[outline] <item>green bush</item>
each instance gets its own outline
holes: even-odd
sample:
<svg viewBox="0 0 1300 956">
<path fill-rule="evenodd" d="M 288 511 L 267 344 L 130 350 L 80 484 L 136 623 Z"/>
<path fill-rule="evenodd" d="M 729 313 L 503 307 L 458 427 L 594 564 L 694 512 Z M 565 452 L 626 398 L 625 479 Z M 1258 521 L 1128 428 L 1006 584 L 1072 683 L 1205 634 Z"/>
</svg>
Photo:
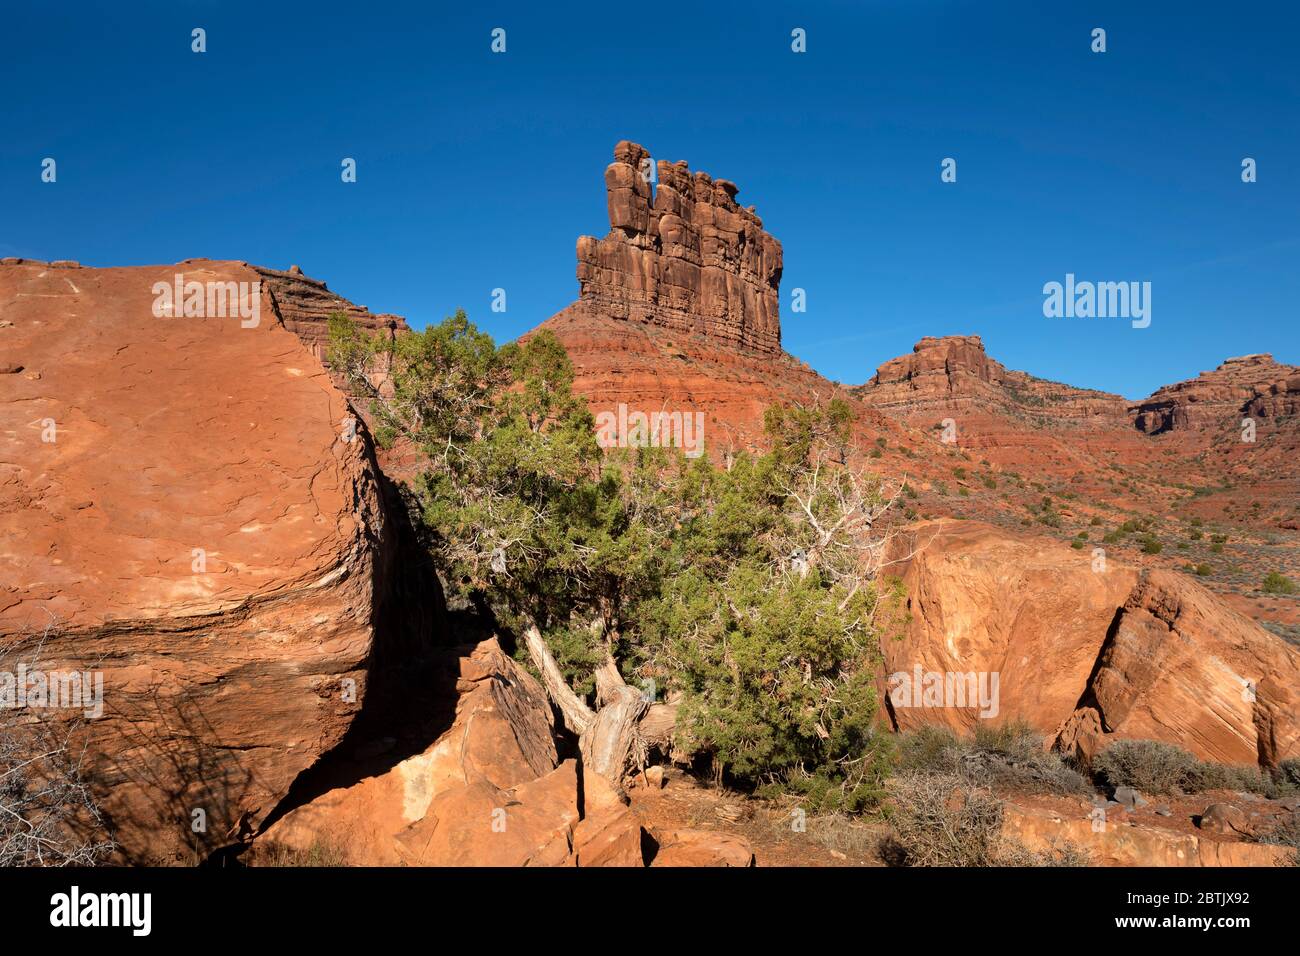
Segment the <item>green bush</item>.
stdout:
<svg viewBox="0 0 1300 956">
<path fill-rule="evenodd" d="M 1263 578 L 1262 589 L 1265 593 L 1276 594 L 1292 594 L 1296 592 L 1297 586 L 1293 581 L 1279 572 L 1274 571 L 1269 573 Z"/>
<path fill-rule="evenodd" d="M 519 642 L 533 668 L 560 671 L 568 692 L 594 711 L 594 671 L 608 659 L 624 674 L 651 676 L 680 699 L 673 745 L 727 779 L 752 787 L 783 781 L 821 806 L 858 810 L 880 797 L 890 744 L 878 727 L 875 682 L 882 632 L 902 589 L 866 578 L 865 557 L 872 542 L 861 516 L 884 511 L 891 499 L 881 479 L 843 463 L 854 412 L 842 399 L 811 408 L 768 408 L 766 452 L 737 455 L 726 470 L 668 447 L 605 451 L 586 399 L 573 393 L 574 369 L 561 343 L 547 330 L 499 348 L 463 314 L 394 340 L 372 339 L 343 316 L 331 316 L 329 361 L 360 397 L 368 397 L 375 421 L 409 441 L 422 455 L 412 483 L 431 560 L 455 599 L 491 609 L 501 627 L 540 639 Z M 375 358 L 385 360 L 391 388 L 381 393 L 367 376 Z M 836 528 L 832 541 L 817 532 Z"/>
<path fill-rule="evenodd" d="M 1144 553 L 1153 555 L 1161 553 L 1163 546 L 1161 542 L 1153 535 L 1147 535 L 1142 540 L 1142 544 L 1141 549 Z"/>
</svg>

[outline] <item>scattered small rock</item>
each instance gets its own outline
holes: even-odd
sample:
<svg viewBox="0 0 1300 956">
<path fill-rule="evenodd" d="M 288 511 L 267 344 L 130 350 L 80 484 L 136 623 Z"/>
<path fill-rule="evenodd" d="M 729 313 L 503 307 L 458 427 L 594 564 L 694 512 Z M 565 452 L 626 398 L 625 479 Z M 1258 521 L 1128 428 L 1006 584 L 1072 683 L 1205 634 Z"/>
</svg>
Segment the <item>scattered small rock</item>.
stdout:
<svg viewBox="0 0 1300 956">
<path fill-rule="evenodd" d="M 1115 789 L 1113 796 L 1115 801 L 1123 805 L 1128 809 L 1135 809 L 1147 805 L 1148 801 L 1135 789 L 1129 786 L 1121 786 Z"/>
</svg>

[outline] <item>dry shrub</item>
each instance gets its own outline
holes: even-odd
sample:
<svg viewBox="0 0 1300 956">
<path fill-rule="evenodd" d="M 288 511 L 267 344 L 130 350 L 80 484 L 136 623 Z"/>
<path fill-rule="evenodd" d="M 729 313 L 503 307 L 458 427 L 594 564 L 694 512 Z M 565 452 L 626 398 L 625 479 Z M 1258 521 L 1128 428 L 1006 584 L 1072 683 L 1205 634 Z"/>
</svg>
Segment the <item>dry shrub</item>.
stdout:
<svg viewBox="0 0 1300 956">
<path fill-rule="evenodd" d="M 1014 721 L 999 725 L 977 724 L 973 738 L 960 738 L 947 728 L 928 726 L 902 735 L 898 745 L 898 765 L 900 770 L 955 774 L 966 783 L 977 787 L 1011 789 L 1023 792 L 1073 795 L 1091 792 L 1087 779 L 1064 760 L 1060 754 L 1046 750 L 1043 736 L 1023 721 Z"/>
<path fill-rule="evenodd" d="M 1087 866 L 1088 858 L 1082 850 L 1069 844 L 1057 845 L 1046 851 L 1033 850 L 1003 835 L 1003 803 L 985 788 L 972 786 L 956 774 L 908 772 L 890 780 L 890 820 L 894 830 L 894 839 L 881 849 L 884 860 L 895 865 L 978 867 L 1001 866 Z"/>
<path fill-rule="evenodd" d="M 1281 766 L 1271 771 L 1248 765 L 1232 765 L 1203 761 L 1190 752 L 1171 744 L 1152 740 L 1119 740 L 1111 744 L 1092 759 L 1093 773 L 1103 782 L 1113 787 L 1125 785 L 1150 794 L 1196 793 L 1218 789 L 1250 792 L 1270 798 L 1276 798 L 1300 791 L 1300 767 L 1295 760 L 1284 761 Z"/>
<path fill-rule="evenodd" d="M 341 867 L 350 865 L 346 850 L 341 844 L 328 837 L 317 836 L 310 845 L 304 848 L 291 847 L 285 844 L 274 843 L 259 849 L 250 861 L 253 866 L 298 868 L 307 867 Z"/>
<path fill-rule="evenodd" d="M 1288 847 L 1293 851 L 1290 858 L 1290 864 L 1300 867 L 1300 813 L 1292 813 L 1291 815 L 1274 824 L 1269 830 L 1259 836 L 1258 842 L 1266 844 L 1283 846 Z"/>
<path fill-rule="evenodd" d="M 31 866 L 95 866 L 116 849 L 83 772 L 84 750 L 73 742 L 83 718 L 48 711 L 0 707 L 0 867 Z M 21 662 L 30 672 L 40 670 L 40 650 L 52 627 L 39 636 L 18 638 L 0 647 L 0 671 L 15 673 Z"/>
</svg>

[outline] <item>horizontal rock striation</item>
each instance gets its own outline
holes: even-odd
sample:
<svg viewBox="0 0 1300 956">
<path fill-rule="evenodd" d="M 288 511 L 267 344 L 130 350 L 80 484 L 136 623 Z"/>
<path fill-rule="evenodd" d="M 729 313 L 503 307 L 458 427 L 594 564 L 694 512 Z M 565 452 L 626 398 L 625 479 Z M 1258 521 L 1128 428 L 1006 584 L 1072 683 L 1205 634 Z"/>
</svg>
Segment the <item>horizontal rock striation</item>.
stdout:
<svg viewBox="0 0 1300 956">
<path fill-rule="evenodd" d="M 691 173 L 685 162 L 657 162 L 657 189 L 649 183 L 650 155 L 642 146 L 622 140 L 615 148 L 615 160 L 605 171 L 610 231 L 604 239 L 582 236 L 577 245 L 580 303 L 591 311 L 610 318 L 648 323 L 675 330 L 694 332 L 728 344 L 766 353 L 780 352 L 779 287 L 782 270 L 782 245 L 764 230 L 757 214 L 736 204 L 737 185 L 701 172 Z"/>
<path fill-rule="evenodd" d="M 1270 354 L 1256 354 L 1228 359 L 1214 371 L 1202 372 L 1197 378 L 1163 387 L 1130 409 L 1136 428 L 1150 435 L 1177 429 L 1203 429 L 1225 426 L 1238 427 L 1243 417 L 1272 420 L 1300 414 L 1300 367 L 1277 363 Z"/>
<path fill-rule="evenodd" d="M 982 405 L 1017 405 L 1027 412 L 1063 421 L 1087 421 L 1100 418 L 1123 422 L 1127 407 L 1122 396 L 1047 381 L 1006 367 L 988 356 L 979 336 L 924 337 L 913 347 L 913 352 L 882 364 L 870 381 L 856 392 L 874 406 L 886 409 L 901 407 L 916 411 L 944 408 L 953 410 Z"/>
<path fill-rule="evenodd" d="M 260 266 L 251 266 L 261 278 L 278 314 L 286 327 L 297 335 L 323 363 L 328 339 L 328 320 L 333 313 L 342 313 L 371 335 L 378 334 L 390 340 L 409 329 L 403 317 L 389 314 L 375 314 L 330 291 L 325 282 L 308 277 L 295 265 L 285 272 Z"/>
</svg>

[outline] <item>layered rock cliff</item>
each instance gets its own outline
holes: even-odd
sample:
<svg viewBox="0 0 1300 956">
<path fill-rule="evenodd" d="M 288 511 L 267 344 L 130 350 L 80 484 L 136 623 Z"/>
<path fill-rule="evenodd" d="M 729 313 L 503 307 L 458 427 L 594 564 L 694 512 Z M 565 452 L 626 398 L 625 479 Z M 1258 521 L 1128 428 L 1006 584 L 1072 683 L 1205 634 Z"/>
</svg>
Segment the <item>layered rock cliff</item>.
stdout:
<svg viewBox="0 0 1300 956">
<path fill-rule="evenodd" d="M 921 412 L 946 409 L 952 411 L 982 405 L 1018 405 L 1026 412 L 1060 421 L 1085 422 L 1094 419 L 1109 419 L 1118 424 L 1126 417 L 1125 399 L 1117 395 L 1052 382 L 1007 368 L 988 356 L 979 336 L 923 337 L 908 354 L 883 363 L 870 381 L 856 392 L 876 407 Z"/>
<path fill-rule="evenodd" d="M 779 297 L 782 261 L 781 244 L 764 230 L 759 216 L 734 201 L 739 188 L 730 181 L 691 171 L 685 162 L 657 161 L 657 188 L 650 183 L 650 153 L 638 144 L 621 140 L 605 173 L 610 232 L 602 240 L 584 235 L 576 244 L 582 310 L 609 317 L 697 333 L 717 341 L 766 353 L 780 352 Z"/>
<path fill-rule="evenodd" d="M 1268 421 L 1300 414 L 1300 367 L 1276 363 L 1271 354 L 1256 354 L 1228 359 L 1214 371 L 1204 372 L 1194 379 L 1165 386 L 1131 408 L 1135 425 L 1141 431 L 1152 434 L 1178 429 L 1200 429 L 1226 426 L 1236 429 L 1244 417 Z"/>
</svg>

